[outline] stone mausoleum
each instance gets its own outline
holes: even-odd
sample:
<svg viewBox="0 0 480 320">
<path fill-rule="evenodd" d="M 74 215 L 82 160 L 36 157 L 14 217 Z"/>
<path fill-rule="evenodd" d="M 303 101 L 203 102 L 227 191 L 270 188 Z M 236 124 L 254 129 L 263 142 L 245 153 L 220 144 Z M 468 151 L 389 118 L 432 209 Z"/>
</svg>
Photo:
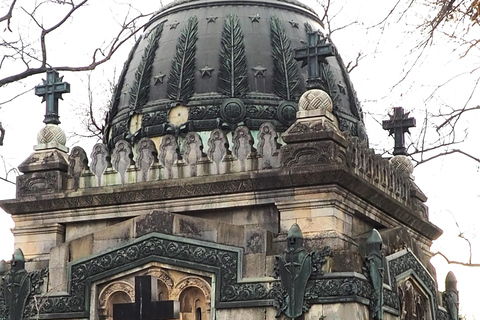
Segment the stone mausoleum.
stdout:
<svg viewBox="0 0 480 320">
<path fill-rule="evenodd" d="M 395 156 L 387 160 L 370 149 L 360 104 L 339 53 L 325 33 L 316 12 L 296 0 L 181 0 L 164 7 L 153 17 L 128 57 L 112 100 L 103 141 L 87 151 L 78 146 L 68 149 L 58 116 L 58 99 L 71 88 L 54 69 L 34 92 L 46 100 L 45 128 L 40 132 L 34 151 L 19 167 L 16 199 L 1 201 L 0 206 L 14 218 L 15 252 L 11 262 L 1 262 L 0 319 L 83 319 L 108 320 L 139 319 L 228 320 L 318 319 L 458 320 L 458 296 L 454 274 L 447 276 L 447 292 L 438 292 L 434 268 L 429 264 L 431 242 L 441 235 L 441 230 L 429 222 L 425 196 L 412 179 L 412 166 L 406 155 L 401 138 L 413 121 L 398 108 L 384 125 L 396 138 Z"/>
</svg>

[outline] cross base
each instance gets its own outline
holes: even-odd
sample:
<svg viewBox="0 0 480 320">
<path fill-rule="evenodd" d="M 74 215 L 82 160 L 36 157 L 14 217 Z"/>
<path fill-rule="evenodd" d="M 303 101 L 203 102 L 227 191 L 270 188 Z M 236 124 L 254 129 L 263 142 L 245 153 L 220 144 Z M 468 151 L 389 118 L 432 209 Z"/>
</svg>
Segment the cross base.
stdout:
<svg viewBox="0 0 480 320">
<path fill-rule="evenodd" d="M 306 87 L 308 90 L 315 89 L 319 89 L 325 91 L 326 91 L 327 86 L 325 84 L 325 80 L 324 82 L 322 78 L 308 78 L 306 81 Z"/>
</svg>

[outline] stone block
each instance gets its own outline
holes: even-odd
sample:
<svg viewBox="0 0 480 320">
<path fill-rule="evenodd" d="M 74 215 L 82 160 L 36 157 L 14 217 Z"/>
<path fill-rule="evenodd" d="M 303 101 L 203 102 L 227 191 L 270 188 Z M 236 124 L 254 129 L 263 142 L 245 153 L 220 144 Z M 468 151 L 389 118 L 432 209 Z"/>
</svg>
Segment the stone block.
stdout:
<svg viewBox="0 0 480 320">
<path fill-rule="evenodd" d="M 273 255 L 267 255 L 265 258 L 265 275 L 267 276 L 271 276 L 274 274 L 275 256 Z"/>
<path fill-rule="evenodd" d="M 258 254 L 246 254 L 244 257 L 244 267 L 243 271 L 244 275 L 243 276 L 248 278 L 255 277 L 261 277 L 265 276 L 265 269 L 266 271 L 265 262 L 265 254 L 261 253 L 256 253 Z"/>
<path fill-rule="evenodd" d="M 48 255 L 51 248 L 56 246 L 64 242 L 64 233 L 65 229 L 63 225 L 57 224 L 49 225 L 39 224 L 39 226 L 29 227 L 15 227 L 12 231 L 15 236 L 15 248 L 21 248 L 24 254 L 26 260 L 32 259 L 42 255 Z"/>
<path fill-rule="evenodd" d="M 223 244 L 241 247 L 244 245 L 245 238 L 244 231 L 244 226 L 238 226 L 219 223 L 218 228 L 218 236 L 217 241 Z"/>
<path fill-rule="evenodd" d="M 304 320 L 316 320 L 324 318 L 330 320 L 343 320 L 347 319 L 352 320 L 362 320 L 369 319 L 369 313 L 368 306 L 360 303 L 344 303 L 324 304 L 320 304 L 312 305 L 310 309 L 304 316 Z"/>
<path fill-rule="evenodd" d="M 216 320 L 231 320 L 236 319 L 241 320 L 239 319 L 245 320 L 249 319 L 254 320 L 261 319 L 265 319 L 266 308 L 264 307 L 259 308 L 246 308 L 224 309 L 216 309 Z"/>
<path fill-rule="evenodd" d="M 92 233 L 88 235 L 77 239 L 75 239 L 69 242 L 70 260 L 70 261 L 74 261 L 80 259 L 85 258 L 89 256 L 93 253 L 93 242 L 94 238 Z"/>
<path fill-rule="evenodd" d="M 283 220 L 283 218 L 280 222 L 280 232 L 286 234 L 290 228 L 294 223 L 297 223 L 297 219 L 289 219 Z"/>
<path fill-rule="evenodd" d="M 247 254 L 256 253 L 265 253 L 266 251 L 267 242 L 266 233 L 268 233 L 264 230 L 259 229 L 255 229 L 251 230 L 247 229 L 245 232 L 245 242 L 244 246 L 246 255 Z"/>
<path fill-rule="evenodd" d="M 65 235 L 65 241 L 67 242 L 77 238 L 79 238 L 89 234 L 103 229 L 107 226 L 105 220 L 98 221 L 94 220 L 89 221 L 73 223 L 67 224 Z"/>
<path fill-rule="evenodd" d="M 362 273 L 363 260 L 363 256 L 359 254 L 352 252 L 349 250 L 336 250 L 332 255 L 330 266 L 331 266 L 331 272 L 350 272 L 354 271 L 360 273 Z"/>
<path fill-rule="evenodd" d="M 282 211 L 280 214 L 281 220 L 289 220 L 301 218 L 309 218 L 313 215 L 310 208 L 297 208 L 299 209 L 295 209 L 287 211 Z"/>
<path fill-rule="evenodd" d="M 161 211 L 155 210 L 150 213 L 136 218 L 135 219 L 135 228 L 134 235 L 136 238 L 150 233 L 155 232 L 167 234 L 173 234 L 174 224 L 174 220 L 175 214 Z"/>
<path fill-rule="evenodd" d="M 67 292 L 67 266 L 69 254 L 69 248 L 68 244 L 62 244 L 62 245 L 55 247 L 50 250 L 49 270 L 48 285 L 48 293 L 63 293 Z"/>
<path fill-rule="evenodd" d="M 94 233 L 94 241 L 93 245 L 92 252 L 95 253 L 117 246 L 133 238 L 134 230 L 134 219 L 131 219 L 124 222 L 118 223 L 114 225 Z"/>
<path fill-rule="evenodd" d="M 307 218 L 297 219 L 297 223 L 302 231 L 305 237 L 310 233 L 314 233 L 315 234 L 323 231 L 334 230 L 341 233 L 344 233 L 344 228 L 343 221 L 333 216 L 325 216 L 327 217 Z"/>
<path fill-rule="evenodd" d="M 173 231 L 175 235 L 196 239 L 213 242 L 217 241 L 218 232 L 216 226 L 216 222 L 212 220 L 208 220 L 189 216 L 179 215 L 177 214 L 174 219 L 174 229 Z"/>
</svg>

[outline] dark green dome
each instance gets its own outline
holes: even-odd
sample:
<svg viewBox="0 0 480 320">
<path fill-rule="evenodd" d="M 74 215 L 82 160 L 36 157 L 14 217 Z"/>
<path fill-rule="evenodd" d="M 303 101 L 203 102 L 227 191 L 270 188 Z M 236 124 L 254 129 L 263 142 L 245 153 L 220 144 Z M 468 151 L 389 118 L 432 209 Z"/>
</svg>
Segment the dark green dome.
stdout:
<svg viewBox="0 0 480 320">
<path fill-rule="evenodd" d="M 119 80 L 107 121 L 105 140 L 110 146 L 122 138 L 135 144 L 141 137 L 160 137 L 166 134 L 182 135 L 190 131 L 209 132 L 219 127 L 227 133 L 242 125 L 257 131 L 262 123 L 271 122 L 278 132 L 284 132 L 295 120 L 298 99 L 306 91 L 307 67 L 302 67 L 302 61 L 295 60 L 295 49 L 305 47 L 308 33 L 323 30 L 321 22 L 312 9 L 294 0 L 247 1 L 229 0 L 184 0 L 175 2 L 165 7 L 152 18 L 142 37 L 133 48 Z M 326 57 L 322 75 L 325 81 L 325 90 L 331 95 L 334 105 L 334 113 L 339 119 L 340 128 L 364 138 L 364 132 L 360 108 L 340 55 Z"/>
</svg>

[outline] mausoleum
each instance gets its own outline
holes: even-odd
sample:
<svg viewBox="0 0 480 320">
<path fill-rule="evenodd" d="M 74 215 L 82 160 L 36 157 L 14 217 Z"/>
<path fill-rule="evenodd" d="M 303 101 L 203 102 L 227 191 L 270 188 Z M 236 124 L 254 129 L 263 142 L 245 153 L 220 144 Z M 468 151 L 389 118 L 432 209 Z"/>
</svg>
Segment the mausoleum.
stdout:
<svg viewBox="0 0 480 320">
<path fill-rule="evenodd" d="M 59 120 L 58 99 L 70 91 L 70 85 L 54 69 L 34 92 L 46 100 L 45 128 L 40 132 L 34 151 L 19 167 L 16 199 L 0 201 L 0 206 L 14 218 L 15 253 L 11 262 L 1 263 L 0 319 L 77 319 L 110 320 L 137 319 L 230 320 L 317 319 L 458 320 L 458 295 L 455 277 L 450 273 L 446 292 L 438 292 L 435 271 L 429 262 L 431 243 L 443 232 L 429 221 L 426 197 L 412 178 L 413 167 L 404 151 L 403 134 L 416 123 L 397 107 L 383 126 L 396 137 L 394 157 L 387 159 L 370 149 L 360 103 L 337 48 L 328 37 L 316 12 L 296 0 L 180 0 L 162 8 L 151 20 L 126 61 L 110 106 L 104 140 L 88 151 L 77 145 L 69 149 Z"/>
</svg>

